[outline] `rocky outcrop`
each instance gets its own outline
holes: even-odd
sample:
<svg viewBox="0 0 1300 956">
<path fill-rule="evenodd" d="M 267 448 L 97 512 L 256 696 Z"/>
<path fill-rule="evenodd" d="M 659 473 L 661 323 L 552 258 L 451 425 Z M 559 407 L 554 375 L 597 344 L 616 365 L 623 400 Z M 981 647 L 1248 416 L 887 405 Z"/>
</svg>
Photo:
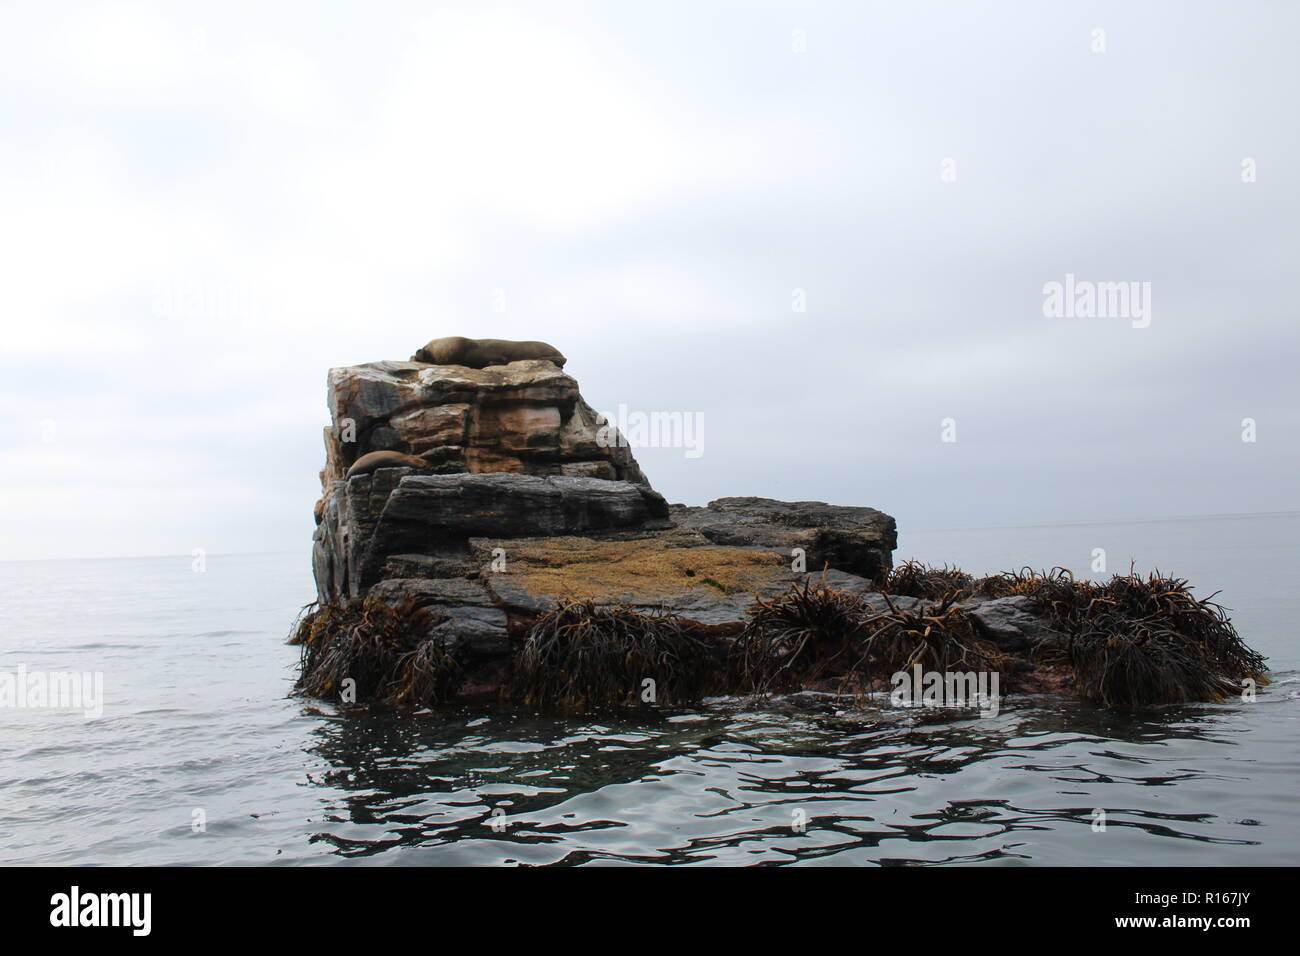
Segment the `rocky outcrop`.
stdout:
<svg viewBox="0 0 1300 956">
<path fill-rule="evenodd" d="M 897 538 L 893 519 L 875 509 L 755 498 L 723 498 L 702 507 L 670 506 L 651 488 L 626 443 L 582 399 L 575 380 L 549 361 L 529 360 L 478 369 L 407 362 L 380 362 L 331 370 L 328 380 L 330 412 L 313 560 L 319 601 L 333 604 L 374 596 L 394 604 L 413 601 L 434 623 L 429 635 L 474 658 L 508 655 L 510 623 L 522 624 L 567 599 L 651 609 L 670 608 L 699 627 L 722 632 L 738 631 L 756 598 L 776 596 L 813 573 L 859 594 L 871 591 L 871 579 L 888 570 Z M 364 456 L 403 467 L 349 468 Z"/>
<path fill-rule="evenodd" d="M 312 555 L 319 601 L 297 624 L 295 639 L 304 647 L 301 693 L 336 695 L 345 680 L 371 701 L 408 706 L 503 690 L 522 706 L 638 706 L 647 676 L 673 703 L 700 699 L 704 694 L 809 689 L 845 694 L 876 693 L 908 669 L 998 672 L 1018 692 L 1072 692 L 1114 707 L 1222 699 L 1248 680 L 1264 680 L 1264 659 L 1244 645 L 1219 606 L 1194 599 L 1182 579 L 1116 577 L 1106 585 L 1074 580 L 1066 571 L 973 577 L 959 570 L 906 563 L 891 571 L 897 537 L 894 519 L 876 509 L 750 497 L 720 498 L 700 508 L 669 504 L 651 487 L 621 436 L 583 401 L 575 381 L 550 360 L 533 358 L 480 368 L 384 361 L 330 371 L 326 458 Z M 540 343 L 504 343 L 535 355 L 555 352 Z M 486 361 L 503 353 L 479 343 L 468 353 Z"/>
<path fill-rule="evenodd" d="M 312 556 L 320 603 L 300 620 L 294 637 L 304 647 L 301 692 L 334 695 L 346 680 L 368 700 L 397 704 L 434 703 L 506 689 L 521 706 L 638 706 L 647 677 L 673 702 L 697 700 L 704 694 L 803 688 L 851 694 L 880 692 L 909 667 L 998 673 L 1018 692 L 1063 692 L 1117 707 L 1221 699 L 1249 680 L 1264 681 L 1264 659 L 1244 644 L 1219 606 L 1194 599 L 1181 579 L 1116 577 L 1106 585 L 1074 580 L 1067 572 L 1001 574 L 977 579 L 956 569 L 891 564 L 897 538 L 894 520 L 876 509 L 747 497 L 720 498 L 700 508 L 668 504 L 650 485 L 621 436 L 583 401 L 575 381 L 550 360 L 532 358 L 479 368 L 385 361 L 330 371 L 326 459 Z"/>
</svg>

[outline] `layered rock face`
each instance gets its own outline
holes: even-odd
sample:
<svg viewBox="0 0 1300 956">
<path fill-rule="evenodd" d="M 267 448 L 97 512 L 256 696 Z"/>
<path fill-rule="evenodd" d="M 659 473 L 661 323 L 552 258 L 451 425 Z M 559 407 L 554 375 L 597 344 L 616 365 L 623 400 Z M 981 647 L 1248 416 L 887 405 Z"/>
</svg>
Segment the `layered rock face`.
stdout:
<svg viewBox="0 0 1300 956">
<path fill-rule="evenodd" d="M 565 599 L 673 610 L 706 629 L 739 630 L 756 596 L 775 596 L 812 573 L 862 594 L 891 566 L 897 536 L 893 519 L 873 509 L 755 498 L 723 498 L 702 507 L 670 506 L 651 488 L 630 450 L 581 398 L 576 381 L 551 362 L 531 360 L 478 369 L 407 362 L 379 362 L 329 371 L 331 426 L 325 430 L 326 457 L 312 558 L 320 602 L 339 603 L 375 595 L 393 603 L 409 600 L 432 611 L 433 636 L 472 659 L 508 656 L 511 632 Z M 423 467 L 392 467 L 347 477 L 347 469 L 363 454 L 392 450 L 424 461 Z"/>
<path fill-rule="evenodd" d="M 379 579 L 386 577 L 388 560 L 398 556 L 436 559 L 436 564 L 422 563 L 452 574 L 468 573 L 469 541 L 474 536 L 552 535 L 667 526 L 668 506 L 647 484 L 565 476 L 541 477 L 508 473 L 423 475 L 410 468 L 390 468 L 335 483 L 325 500 L 314 549 L 314 567 L 320 600 L 332 601 L 362 598 Z"/>
<path fill-rule="evenodd" d="M 319 598 L 324 602 L 360 598 L 384 575 L 385 560 L 401 552 L 440 557 L 445 570 L 463 564 L 469 534 L 549 534 L 641 526 L 668 518 L 666 503 L 650 489 L 627 446 L 602 434 L 597 414 L 581 399 L 576 382 L 549 361 L 521 361 L 482 369 L 403 362 L 381 362 L 330 370 L 327 384 L 332 425 L 325 429 L 326 456 L 313 559 Z M 426 462 L 423 468 L 383 468 L 347 479 L 349 466 L 374 451 L 396 451 Z"/>
<path fill-rule="evenodd" d="M 627 447 L 602 443 L 597 415 L 581 398 L 576 381 L 549 361 L 522 361 L 482 369 L 387 361 L 330 370 L 328 388 L 332 426 L 325 430 L 326 464 L 322 477 L 325 495 L 359 457 L 372 451 L 391 450 L 423 458 L 436 473 L 515 473 L 543 476 L 585 477 L 641 483 L 646 481 Z"/>
</svg>

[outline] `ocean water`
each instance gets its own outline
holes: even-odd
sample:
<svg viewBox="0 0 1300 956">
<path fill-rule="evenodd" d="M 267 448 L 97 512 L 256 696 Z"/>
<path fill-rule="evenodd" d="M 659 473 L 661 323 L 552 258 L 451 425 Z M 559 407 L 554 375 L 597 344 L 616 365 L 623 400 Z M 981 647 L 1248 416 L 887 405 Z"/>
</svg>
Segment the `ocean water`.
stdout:
<svg viewBox="0 0 1300 956">
<path fill-rule="evenodd" d="M 104 713 L 93 719 L 69 710 L 0 708 L 0 861 L 9 864 L 728 864 L 1275 865 L 1300 863 L 1300 576 L 1300 514 L 988 530 L 903 535 L 898 556 L 959 564 L 971 572 L 1063 564 L 1084 575 L 1101 547 L 1110 570 L 1157 568 L 1190 578 L 1203 596 L 1216 589 L 1247 642 L 1270 657 L 1274 680 L 1256 699 L 1122 715 L 1066 699 L 1009 696 L 996 718 L 971 720 L 846 707 L 831 698 L 807 695 L 763 702 L 722 700 L 647 723 L 609 718 L 551 719 L 504 711 L 355 716 L 289 696 L 298 651 L 282 643 L 298 609 L 313 595 L 307 553 L 208 557 L 206 572 L 193 572 L 190 557 L 0 564 L 0 670 L 101 672 Z"/>
</svg>

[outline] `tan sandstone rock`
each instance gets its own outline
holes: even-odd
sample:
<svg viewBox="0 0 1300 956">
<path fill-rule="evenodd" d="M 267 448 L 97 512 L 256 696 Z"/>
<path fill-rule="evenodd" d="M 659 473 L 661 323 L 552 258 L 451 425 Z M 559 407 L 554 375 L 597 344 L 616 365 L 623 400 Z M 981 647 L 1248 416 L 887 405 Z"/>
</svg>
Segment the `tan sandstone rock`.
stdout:
<svg viewBox="0 0 1300 956">
<path fill-rule="evenodd" d="M 329 405 L 333 422 L 326 434 L 326 467 L 321 481 L 326 494 L 358 457 L 373 451 L 386 450 L 425 457 L 439 473 L 489 473 L 497 471 L 537 475 L 562 475 L 642 482 L 646 481 L 628 447 L 601 440 L 602 422 L 580 395 L 576 381 L 549 361 L 528 360 L 480 369 L 388 361 L 331 369 L 328 377 Z"/>
</svg>

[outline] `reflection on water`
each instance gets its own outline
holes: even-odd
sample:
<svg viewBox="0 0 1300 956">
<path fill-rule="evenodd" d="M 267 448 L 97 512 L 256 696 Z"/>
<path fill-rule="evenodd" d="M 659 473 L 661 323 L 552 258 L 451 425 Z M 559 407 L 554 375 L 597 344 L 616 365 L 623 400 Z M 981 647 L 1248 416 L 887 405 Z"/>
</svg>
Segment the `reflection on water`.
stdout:
<svg viewBox="0 0 1300 956">
<path fill-rule="evenodd" d="M 634 725 L 611 719 L 580 722 L 498 714 L 474 717 L 321 715 L 308 750 L 329 766 L 311 782 L 333 793 L 312 840 L 342 857 L 364 858 L 402 849 L 400 862 L 575 864 L 590 862 L 776 864 L 794 862 L 929 864 L 983 861 L 1089 863 L 1187 862 L 1188 852 L 1169 844 L 1202 845 L 1199 860 L 1209 863 L 1227 848 L 1260 847 L 1264 837 L 1259 821 L 1231 809 L 1248 796 L 1256 763 L 1246 738 L 1245 707 L 1270 708 L 1279 721 L 1295 721 L 1300 701 L 1276 691 L 1256 702 L 1174 709 L 1140 717 L 1117 715 L 1071 701 L 1040 698 L 1011 702 L 998 717 L 961 719 L 911 712 L 841 709 L 833 699 L 805 695 L 753 709 L 738 701 L 716 701 L 701 711 Z"/>
</svg>

